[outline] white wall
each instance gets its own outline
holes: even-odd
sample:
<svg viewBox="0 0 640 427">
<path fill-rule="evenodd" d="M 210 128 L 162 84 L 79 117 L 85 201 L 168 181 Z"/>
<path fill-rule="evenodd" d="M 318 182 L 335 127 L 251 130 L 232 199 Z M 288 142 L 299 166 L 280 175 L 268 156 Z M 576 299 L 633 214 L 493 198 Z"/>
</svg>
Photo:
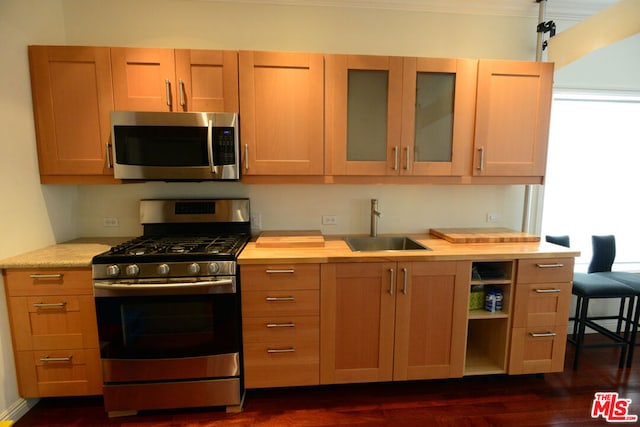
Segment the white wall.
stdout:
<svg viewBox="0 0 640 427">
<path fill-rule="evenodd" d="M 20 1 L 0 1 L 0 56 L 2 60 L 2 70 L 0 82 L 0 188 L 2 199 L 0 206 L 0 258 L 3 258 L 74 237 L 77 232 L 73 220 L 69 221 L 75 215 L 77 192 L 75 187 L 42 187 L 39 182 L 26 45 L 38 43 L 65 43 L 63 10 L 60 1 L 19 0 Z M 0 289 L 0 342 L 0 419 L 8 419 L 25 410 L 25 403 L 18 396 L 5 300 L 4 285 Z"/>
<path fill-rule="evenodd" d="M 380 232 L 422 231 L 435 226 L 482 225 L 485 213 L 490 211 L 502 214 L 502 225 L 519 228 L 521 222 L 522 186 L 488 187 L 468 186 L 452 187 L 430 186 L 286 186 L 200 183 L 196 184 L 147 183 L 118 186 L 43 186 L 39 185 L 26 46 L 30 44 L 51 44 L 275 50 L 534 60 L 535 54 L 537 8 L 532 0 L 532 17 L 481 16 L 434 14 L 415 12 L 263 5 L 194 0 L 1 0 L 0 5 L 0 52 L 3 62 L 0 86 L 0 190 L 3 197 L 0 207 L 0 259 L 78 236 L 101 235 L 137 235 L 140 231 L 137 215 L 138 200 L 148 197 L 211 197 L 246 196 L 251 198 L 253 211 L 262 213 L 264 229 L 295 228 L 321 228 L 320 214 L 338 215 L 338 226 L 322 228 L 327 233 L 368 232 L 368 198 L 377 197 L 385 215 L 380 222 Z M 568 66 L 556 75 L 556 85 L 599 88 L 640 89 L 637 79 L 640 59 L 639 39 L 635 38 L 598 53 L 597 60 L 586 58 Z M 17 394 L 6 311 L 0 309 L 0 419 L 10 417 L 22 403 Z M 103 216 L 119 216 L 121 227 L 114 229 L 102 228 Z"/>
</svg>

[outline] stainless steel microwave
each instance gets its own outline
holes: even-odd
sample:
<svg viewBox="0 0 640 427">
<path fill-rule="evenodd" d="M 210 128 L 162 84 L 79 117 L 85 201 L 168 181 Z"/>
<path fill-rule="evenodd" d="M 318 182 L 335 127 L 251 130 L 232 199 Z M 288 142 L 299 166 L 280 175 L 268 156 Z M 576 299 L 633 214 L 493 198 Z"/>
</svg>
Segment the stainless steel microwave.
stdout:
<svg viewBox="0 0 640 427">
<path fill-rule="evenodd" d="M 112 137 L 112 158 L 115 178 L 126 180 L 196 181 L 213 180 L 236 180 L 240 178 L 238 113 L 187 112 L 146 112 L 112 111 L 110 116 Z"/>
</svg>

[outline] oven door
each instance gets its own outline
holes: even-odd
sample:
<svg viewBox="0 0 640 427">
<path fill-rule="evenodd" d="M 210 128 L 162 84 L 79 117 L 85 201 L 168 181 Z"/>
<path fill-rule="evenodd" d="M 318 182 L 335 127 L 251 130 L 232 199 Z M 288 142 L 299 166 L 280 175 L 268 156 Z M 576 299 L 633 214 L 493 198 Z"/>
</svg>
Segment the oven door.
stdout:
<svg viewBox="0 0 640 427">
<path fill-rule="evenodd" d="M 119 359 L 136 360 L 193 358 L 239 353 L 241 346 L 241 323 L 239 294 L 235 292 L 235 277 L 201 279 L 196 282 L 178 282 L 155 284 L 94 282 L 95 298 L 101 356 L 103 360 Z"/>
</svg>

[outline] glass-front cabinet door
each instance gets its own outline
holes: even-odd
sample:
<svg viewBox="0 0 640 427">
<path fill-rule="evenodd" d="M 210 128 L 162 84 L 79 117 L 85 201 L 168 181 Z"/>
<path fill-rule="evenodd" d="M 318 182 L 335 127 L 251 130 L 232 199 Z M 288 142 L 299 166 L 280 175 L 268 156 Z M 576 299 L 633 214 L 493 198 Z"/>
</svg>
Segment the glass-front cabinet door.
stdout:
<svg viewBox="0 0 640 427">
<path fill-rule="evenodd" d="M 399 171 L 402 175 L 438 176 L 460 176 L 469 170 L 472 151 L 474 113 L 475 115 L 475 91 L 477 62 L 473 60 L 421 58 L 403 58 L 403 101 L 400 164 Z"/>
<path fill-rule="evenodd" d="M 347 55 L 327 55 L 325 64 L 326 68 L 326 130 L 325 134 L 327 151 L 325 173 L 329 175 L 397 175 L 399 170 L 402 98 L 402 58 L 398 57 Z"/>
<path fill-rule="evenodd" d="M 326 57 L 326 175 L 394 176 L 405 175 L 432 176 L 459 176 L 470 170 L 471 162 L 475 105 L 476 61 L 471 60 L 338 55 L 331 55 Z"/>
</svg>

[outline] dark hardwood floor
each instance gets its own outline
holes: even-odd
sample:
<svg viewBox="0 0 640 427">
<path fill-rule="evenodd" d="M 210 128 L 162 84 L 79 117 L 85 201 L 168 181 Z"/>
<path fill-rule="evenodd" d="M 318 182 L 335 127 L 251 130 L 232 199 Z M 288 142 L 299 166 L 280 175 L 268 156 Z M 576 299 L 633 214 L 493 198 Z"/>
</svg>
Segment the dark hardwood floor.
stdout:
<svg viewBox="0 0 640 427">
<path fill-rule="evenodd" d="M 586 349 L 581 357 L 579 370 L 572 371 L 573 347 L 569 344 L 564 372 L 543 375 L 466 377 L 459 379 L 312 387 L 248 391 L 243 413 L 229 414 L 218 408 L 141 412 L 137 416 L 109 419 L 103 409 L 100 397 L 80 398 L 55 398 L 43 399 L 21 419 L 15 423 L 15 427 L 92 426 L 148 427 L 275 426 L 456 426 L 602 426 L 608 424 L 604 418 L 591 419 L 591 408 L 595 392 L 617 392 L 620 398 L 631 399 L 629 414 L 640 415 L 640 357 L 636 356 L 632 368 L 618 369 L 617 365 L 619 352 L 617 348 Z"/>
</svg>

